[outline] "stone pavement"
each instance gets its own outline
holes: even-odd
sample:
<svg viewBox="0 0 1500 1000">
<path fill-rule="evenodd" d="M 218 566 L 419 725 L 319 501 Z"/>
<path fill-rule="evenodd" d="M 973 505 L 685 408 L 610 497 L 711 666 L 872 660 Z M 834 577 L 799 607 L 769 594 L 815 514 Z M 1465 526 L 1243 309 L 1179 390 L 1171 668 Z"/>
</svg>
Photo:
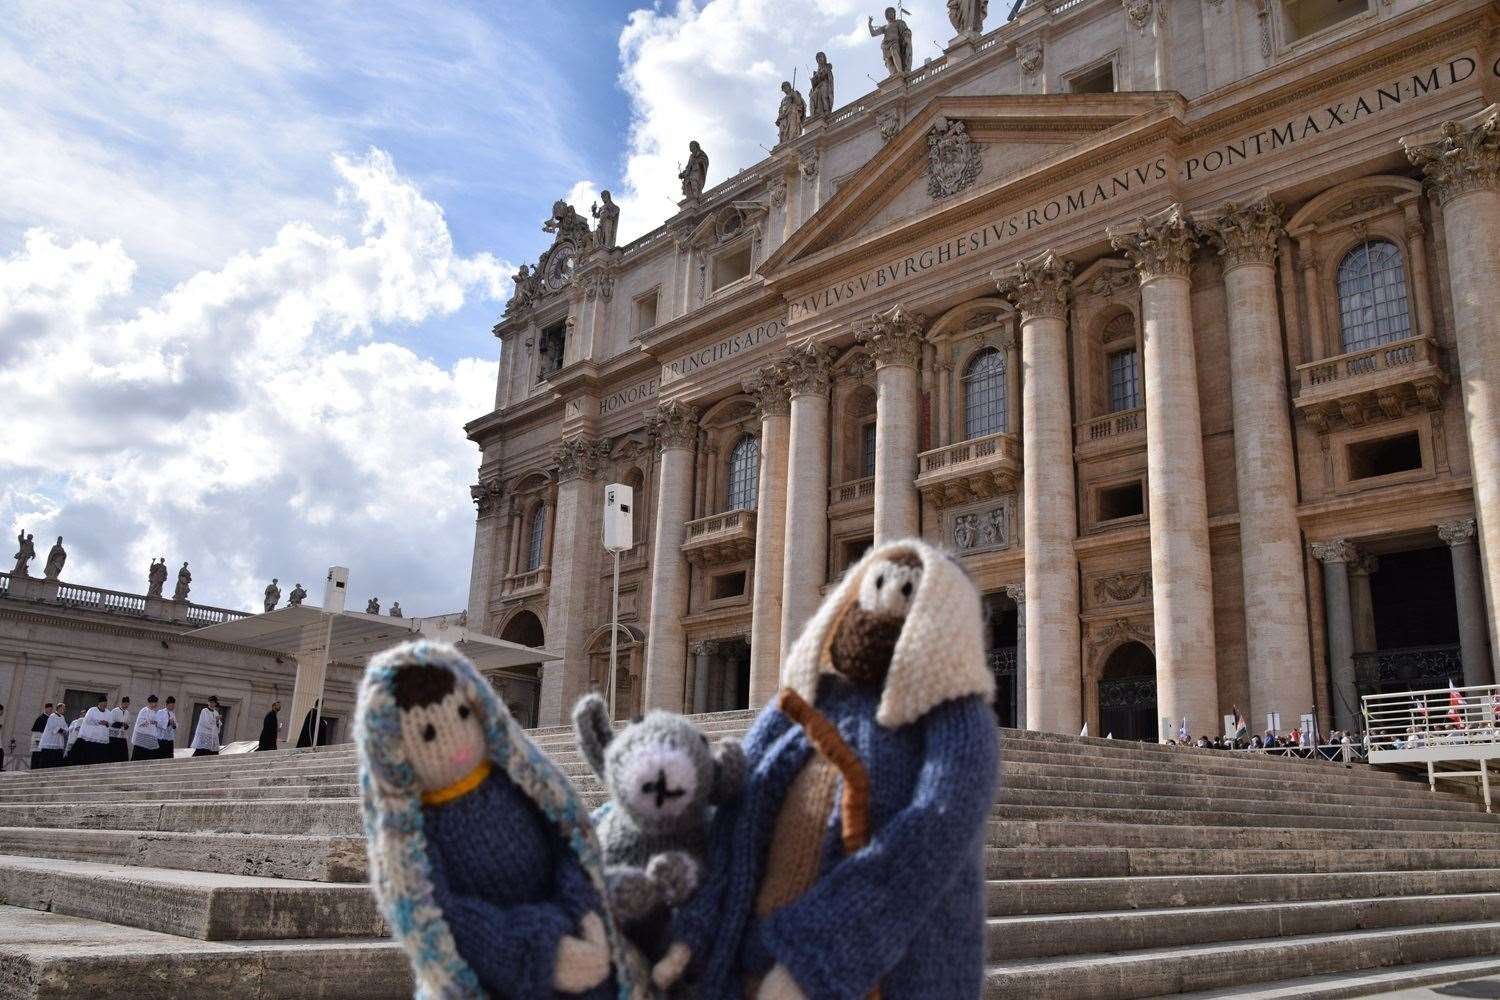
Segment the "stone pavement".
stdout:
<svg viewBox="0 0 1500 1000">
<path fill-rule="evenodd" d="M 986 996 L 1011 1000 L 1130 1000 L 1175 994 L 1266 1000 L 1349 997 L 1500 974 L 1500 821 L 1455 787 L 1431 793 L 1421 781 L 1372 769 L 1004 730 L 1002 779 L 987 839 L 990 968 Z M 352 749 L 343 747 L 0 776 L 0 998 L 100 999 L 149 981 L 153 1000 L 198 999 L 206 987 L 226 998 L 385 998 L 411 995 L 404 957 L 389 941 L 367 890 Z M 593 802 L 603 794 L 563 728 L 534 734 Z M 700 717 L 715 736 L 742 733 L 748 712 Z"/>
</svg>

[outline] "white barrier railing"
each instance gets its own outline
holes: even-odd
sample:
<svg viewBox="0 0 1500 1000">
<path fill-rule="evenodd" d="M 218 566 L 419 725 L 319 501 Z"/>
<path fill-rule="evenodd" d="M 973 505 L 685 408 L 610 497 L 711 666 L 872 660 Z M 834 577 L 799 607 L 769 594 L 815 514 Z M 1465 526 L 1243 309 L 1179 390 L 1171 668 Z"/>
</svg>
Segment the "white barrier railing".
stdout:
<svg viewBox="0 0 1500 1000">
<path fill-rule="evenodd" d="M 1500 685 L 1453 687 L 1365 696 L 1363 700 L 1370 764 L 1425 764 L 1430 788 L 1435 790 L 1437 780 L 1477 779 L 1488 812 L 1492 807 L 1488 763 L 1500 757 Z M 1468 764 L 1477 765 L 1476 769 L 1465 769 Z"/>
</svg>

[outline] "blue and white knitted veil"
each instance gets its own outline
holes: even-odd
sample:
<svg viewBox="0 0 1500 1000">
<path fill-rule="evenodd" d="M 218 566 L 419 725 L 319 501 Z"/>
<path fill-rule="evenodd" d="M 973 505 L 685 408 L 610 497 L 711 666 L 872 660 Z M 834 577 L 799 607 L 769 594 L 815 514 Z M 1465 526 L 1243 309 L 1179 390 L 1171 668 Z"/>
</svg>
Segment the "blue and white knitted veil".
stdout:
<svg viewBox="0 0 1500 1000">
<path fill-rule="evenodd" d="M 391 684 L 398 669 L 413 663 L 443 669 L 453 673 L 458 692 L 476 707 L 485 730 L 489 757 L 556 827 L 564 842 L 573 850 L 598 891 L 621 1000 L 643 1000 L 653 995 L 641 957 L 622 935 L 609 908 L 601 853 L 587 809 L 564 774 L 530 741 L 471 662 L 450 645 L 421 640 L 391 648 L 372 660 L 361 684 L 355 722 L 364 821 L 372 886 L 393 934 L 411 959 L 419 1000 L 462 1000 L 487 996 L 475 973 L 458 953 L 451 931 L 433 898 L 420 794 L 403 745 L 399 713 Z"/>
</svg>

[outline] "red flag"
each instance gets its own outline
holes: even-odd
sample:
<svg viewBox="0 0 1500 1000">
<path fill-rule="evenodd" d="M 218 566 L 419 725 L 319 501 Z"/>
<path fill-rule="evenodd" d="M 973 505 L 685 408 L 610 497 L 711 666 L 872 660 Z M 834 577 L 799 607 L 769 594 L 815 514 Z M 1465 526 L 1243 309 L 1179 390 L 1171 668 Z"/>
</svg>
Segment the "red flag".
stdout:
<svg viewBox="0 0 1500 1000">
<path fill-rule="evenodd" d="M 1449 683 L 1449 697 L 1450 709 L 1447 715 L 1456 728 L 1464 728 L 1464 710 L 1468 706 L 1450 678 Z"/>
</svg>

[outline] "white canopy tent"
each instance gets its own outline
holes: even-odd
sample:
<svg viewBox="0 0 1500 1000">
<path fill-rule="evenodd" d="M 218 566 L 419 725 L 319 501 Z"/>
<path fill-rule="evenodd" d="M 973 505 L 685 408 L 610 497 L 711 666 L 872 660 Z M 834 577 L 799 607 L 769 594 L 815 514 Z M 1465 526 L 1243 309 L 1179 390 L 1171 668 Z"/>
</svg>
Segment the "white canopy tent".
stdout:
<svg viewBox="0 0 1500 1000">
<path fill-rule="evenodd" d="M 320 706 L 329 661 L 365 667 L 373 656 L 399 643 L 422 637 L 453 644 L 482 671 L 559 660 L 561 656 L 542 648 L 530 647 L 488 635 L 443 619 L 399 618 L 341 610 L 332 612 L 305 603 L 194 630 L 188 634 L 295 656 L 298 665 L 289 720 L 303 719 L 317 701 Z"/>
</svg>

